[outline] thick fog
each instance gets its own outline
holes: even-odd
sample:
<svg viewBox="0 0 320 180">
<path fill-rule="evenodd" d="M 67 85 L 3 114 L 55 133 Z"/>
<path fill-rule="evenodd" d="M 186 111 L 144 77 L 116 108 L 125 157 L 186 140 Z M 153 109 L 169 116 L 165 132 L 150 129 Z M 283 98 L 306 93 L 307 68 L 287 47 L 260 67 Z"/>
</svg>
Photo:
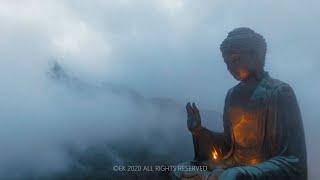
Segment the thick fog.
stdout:
<svg viewBox="0 0 320 180">
<path fill-rule="evenodd" d="M 113 142 L 126 145 L 129 153 L 134 146 L 144 146 L 164 158 L 172 158 L 175 149 L 187 149 L 181 160 L 192 159 L 192 144 L 185 123 L 184 108 L 186 101 L 195 101 L 205 117 L 214 117 L 216 122 L 220 122 L 224 99 L 227 90 L 237 83 L 228 73 L 219 50 L 220 43 L 232 29 L 243 26 L 250 27 L 264 36 L 268 45 L 266 68 L 271 76 L 289 83 L 295 90 L 303 116 L 306 135 L 310 179 L 314 179 L 320 175 L 317 171 L 320 162 L 318 137 L 320 125 L 319 121 L 320 91 L 319 70 L 320 13 L 318 9 L 320 3 L 316 1 L 266 1 L 204 0 L 200 1 L 184 0 L 90 0 L 0 0 L 0 167 L 0 177 L 22 177 L 28 175 L 36 176 L 68 171 L 74 160 L 68 151 L 82 152 L 96 144 Z M 112 162 L 127 161 L 107 146 L 106 150 L 112 158 Z M 210 129 L 221 129 L 221 125 L 204 118 Z"/>
</svg>

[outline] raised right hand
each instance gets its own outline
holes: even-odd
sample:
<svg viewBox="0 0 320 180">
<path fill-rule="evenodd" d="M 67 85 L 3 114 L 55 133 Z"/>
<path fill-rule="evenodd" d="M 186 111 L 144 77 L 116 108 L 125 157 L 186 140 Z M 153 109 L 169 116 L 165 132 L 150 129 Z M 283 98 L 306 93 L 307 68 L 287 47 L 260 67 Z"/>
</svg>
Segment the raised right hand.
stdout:
<svg viewBox="0 0 320 180">
<path fill-rule="evenodd" d="M 201 128 L 201 119 L 199 111 L 195 103 L 192 103 L 192 107 L 189 101 L 186 106 L 187 114 L 188 118 L 187 119 L 187 124 L 189 131 L 193 134 L 197 133 Z"/>
</svg>

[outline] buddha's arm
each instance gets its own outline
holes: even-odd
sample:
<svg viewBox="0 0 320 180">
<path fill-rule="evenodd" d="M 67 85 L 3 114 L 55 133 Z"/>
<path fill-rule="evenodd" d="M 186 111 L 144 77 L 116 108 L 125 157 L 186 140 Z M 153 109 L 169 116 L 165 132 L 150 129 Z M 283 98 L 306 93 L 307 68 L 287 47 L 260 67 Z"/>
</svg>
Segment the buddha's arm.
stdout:
<svg viewBox="0 0 320 180">
<path fill-rule="evenodd" d="M 197 141 L 199 148 L 198 146 L 199 154 L 199 160 L 205 160 L 212 159 L 212 150 L 216 150 L 219 156 L 226 155 L 230 148 L 230 138 L 226 134 L 228 133 L 222 132 L 224 133 L 219 133 L 211 131 L 206 128 L 202 127 L 198 135 L 195 137 Z"/>
<path fill-rule="evenodd" d="M 229 152 L 231 144 L 230 131 L 227 114 L 226 111 L 228 107 L 229 96 L 229 92 L 226 98 L 223 116 L 224 132 L 219 133 L 211 131 L 204 127 L 201 127 L 200 131 L 194 136 L 194 144 L 195 142 L 198 150 L 198 160 L 205 160 L 212 159 L 212 152 L 214 148 L 217 151 L 219 156 L 224 156 Z"/>
<path fill-rule="evenodd" d="M 272 97 L 268 116 L 266 140 L 267 152 L 271 153 L 272 157 L 268 160 L 259 164 L 253 166 L 237 167 L 226 170 L 220 177 L 220 179 L 247 179 L 251 180 L 270 179 L 274 180 L 293 179 L 303 180 L 307 179 L 307 174 L 306 153 L 303 127 L 299 108 L 293 91 L 289 85 L 283 85 L 275 91 Z"/>
</svg>

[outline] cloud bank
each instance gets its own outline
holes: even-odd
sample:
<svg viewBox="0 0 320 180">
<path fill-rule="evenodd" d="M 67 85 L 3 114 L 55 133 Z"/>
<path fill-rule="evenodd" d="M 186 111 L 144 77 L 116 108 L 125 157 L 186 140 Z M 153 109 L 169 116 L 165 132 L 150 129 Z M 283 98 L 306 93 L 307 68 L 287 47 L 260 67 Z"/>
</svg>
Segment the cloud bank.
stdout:
<svg viewBox="0 0 320 180">
<path fill-rule="evenodd" d="M 182 157 L 192 157 L 192 147 L 185 127 L 184 106 L 185 101 L 196 101 L 201 109 L 214 111 L 213 115 L 221 113 L 226 91 L 236 83 L 227 72 L 219 51 L 219 45 L 228 32 L 236 27 L 243 26 L 251 27 L 266 38 L 268 45 L 266 68 L 272 76 L 287 82 L 295 89 L 303 115 L 307 141 L 310 179 L 318 176 L 316 168 L 320 161 L 317 153 L 320 148 L 315 139 L 319 134 L 319 115 L 316 108 L 320 105 L 318 71 L 320 64 L 317 57 L 320 25 L 318 23 L 320 15 L 316 8 L 320 4 L 315 1 L 302 2 L 284 1 L 227 1 L 155 0 L 151 1 L 145 0 L 134 1 L 124 0 L 113 1 L 109 0 L 78 1 L 28 0 L 16 1 L 0 0 L 0 76 L 1 86 L 0 117 L 1 121 L 0 136 L 0 174 L 7 176 L 14 174 L 18 177 L 29 173 L 42 174 L 67 170 L 72 160 L 65 151 L 66 146 L 73 145 L 80 150 L 97 143 L 127 139 L 134 135 L 144 143 L 157 148 L 161 144 L 154 143 L 153 137 L 160 136 L 164 139 L 165 148 L 174 146 L 176 139 L 168 140 L 175 134 L 180 134 L 181 138 L 190 145 L 190 151 Z M 52 78 L 52 63 L 57 63 L 63 67 L 68 76 L 73 78 L 66 80 Z M 160 106 L 165 101 L 165 107 L 169 104 L 176 104 L 172 109 Z M 221 128 L 221 125 L 212 124 L 209 128 Z M 155 130 L 160 135 L 152 135 Z"/>
</svg>

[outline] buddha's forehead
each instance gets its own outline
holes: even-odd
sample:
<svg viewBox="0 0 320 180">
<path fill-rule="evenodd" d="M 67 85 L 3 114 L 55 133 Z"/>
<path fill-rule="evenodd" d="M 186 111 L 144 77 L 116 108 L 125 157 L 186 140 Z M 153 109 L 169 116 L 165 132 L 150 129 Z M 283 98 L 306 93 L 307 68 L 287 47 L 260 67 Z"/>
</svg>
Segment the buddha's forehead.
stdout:
<svg viewBox="0 0 320 180">
<path fill-rule="evenodd" d="M 250 52 L 246 52 L 240 51 L 234 50 L 236 51 L 231 51 L 225 52 L 221 55 L 223 55 L 223 58 L 228 59 L 239 59 L 241 58 L 250 56 Z"/>
<path fill-rule="evenodd" d="M 234 52 L 232 53 L 224 54 L 223 57 L 229 59 L 234 59 L 242 57 L 241 56 L 241 54 L 239 53 Z"/>
<path fill-rule="evenodd" d="M 253 51 L 257 51 L 259 47 L 255 45 L 255 44 L 250 41 L 250 39 L 243 39 L 241 40 L 232 40 L 224 41 L 222 54 L 225 55 L 235 54 L 246 55 L 252 53 Z"/>
</svg>

